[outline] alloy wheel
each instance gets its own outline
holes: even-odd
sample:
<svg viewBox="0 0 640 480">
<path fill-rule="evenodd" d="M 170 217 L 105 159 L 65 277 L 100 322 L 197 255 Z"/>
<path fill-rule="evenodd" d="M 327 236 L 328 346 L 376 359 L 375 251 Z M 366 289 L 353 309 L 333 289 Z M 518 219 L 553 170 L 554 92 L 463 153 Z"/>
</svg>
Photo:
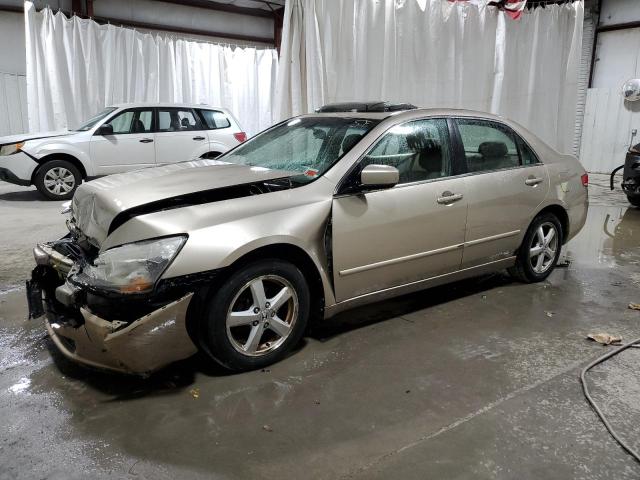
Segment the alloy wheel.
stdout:
<svg viewBox="0 0 640 480">
<path fill-rule="evenodd" d="M 76 182 L 73 173 L 64 167 L 53 167 L 45 173 L 43 183 L 46 190 L 55 195 L 65 195 L 72 191 Z"/>
<path fill-rule="evenodd" d="M 529 249 L 529 260 L 532 268 L 535 273 L 540 274 L 544 273 L 552 266 L 555 259 L 558 247 L 558 233 L 554 224 L 550 222 L 545 222 L 538 226 L 537 232 L 533 235 Z"/>
<path fill-rule="evenodd" d="M 274 351 L 284 343 L 291 333 L 298 316 L 299 304 L 297 293 L 289 281 L 279 275 L 264 275 L 253 279 L 244 285 L 233 298 L 226 316 L 226 329 L 228 338 L 234 349 L 247 356 L 261 356 Z"/>
</svg>

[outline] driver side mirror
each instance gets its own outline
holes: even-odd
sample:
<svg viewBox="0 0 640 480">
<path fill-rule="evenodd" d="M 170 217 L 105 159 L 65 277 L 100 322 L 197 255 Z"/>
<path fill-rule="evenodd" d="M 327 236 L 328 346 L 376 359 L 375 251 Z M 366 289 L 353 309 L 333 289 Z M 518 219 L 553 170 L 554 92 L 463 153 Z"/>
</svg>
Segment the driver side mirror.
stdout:
<svg viewBox="0 0 640 480">
<path fill-rule="evenodd" d="M 106 136 L 109 135 L 113 135 L 113 127 L 110 123 L 105 123 L 98 128 L 96 132 L 96 135 Z"/>
<path fill-rule="evenodd" d="M 360 182 L 361 186 L 371 188 L 390 188 L 396 185 L 399 181 L 399 172 L 397 168 L 387 165 L 382 165 L 370 164 L 363 168 L 360 175 Z"/>
</svg>

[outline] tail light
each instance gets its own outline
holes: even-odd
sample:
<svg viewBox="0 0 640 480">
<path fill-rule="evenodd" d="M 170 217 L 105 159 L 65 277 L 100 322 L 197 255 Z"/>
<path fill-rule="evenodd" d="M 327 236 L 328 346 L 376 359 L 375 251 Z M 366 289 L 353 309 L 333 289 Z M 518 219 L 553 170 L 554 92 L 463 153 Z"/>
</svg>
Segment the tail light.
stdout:
<svg viewBox="0 0 640 480">
<path fill-rule="evenodd" d="M 584 173 L 581 177 L 581 181 L 583 186 L 587 187 L 589 182 L 589 180 L 588 173 Z"/>
<path fill-rule="evenodd" d="M 237 140 L 241 143 L 247 140 L 247 136 L 245 132 L 238 132 L 240 133 L 235 133 L 233 134 L 236 139 Z"/>
</svg>

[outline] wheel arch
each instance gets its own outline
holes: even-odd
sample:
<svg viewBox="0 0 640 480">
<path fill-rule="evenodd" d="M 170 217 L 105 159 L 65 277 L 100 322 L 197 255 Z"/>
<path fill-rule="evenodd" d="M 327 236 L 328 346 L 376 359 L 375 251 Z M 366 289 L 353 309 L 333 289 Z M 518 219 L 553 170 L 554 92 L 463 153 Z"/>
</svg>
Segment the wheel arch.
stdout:
<svg viewBox="0 0 640 480">
<path fill-rule="evenodd" d="M 37 160 L 39 165 L 34 170 L 31 177 L 31 182 L 34 182 L 35 178 L 39 171 L 44 165 L 50 161 L 55 160 L 65 160 L 73 164 L 80 172 L 83 180 L 87 179 L 87 171 L 83 163 L 76 157 L 70 154 L 66 153 L 51 153 Z"/>
<path fill-rule="evenodd" d="M 311 295 L 311 314 L 310 318 L 312 321 L 323 318 L 326 294 L 321 274 L 311 256 L 300 247 L 290 243 L 275 243 L 259 247 L 243 255 L 237 259 L 225 269 L 230 273 L 252 262 L 268 258 L 275 258 L 290 262 L 300 269 L 308 283 Z"/>
<path fill-rule="evenodd" d="M 189 306 L 186 321 L 186 328 L 193 342 L 206 350 L 206 345 L 201 341 L 203 324 L 203 310 L 209 297 L 225 279 L 241 268 L 252 262 L 269 258 L 274 258 L 291 262 L 300 269 L 308 283 L 311 295 L 311 309 L 309 321 L 314 322 L 320 320 L 324 317 L 325 298 L 325 290 L 320 272 L 310 255 L 300 247 L 290 243 L 275 243 L 255 248 L 234 260 L 231 264 L 222 268 L 209 286 L 197 292 Z"/>
<path fill-rule="evenodd" d="M 552 204 L 546 206 L 539 211 L 536 215 L 537 216 L 544 213 L 551 213 L 555 215 L 559 220 L 561 224 L 562 229 L 562 233 L 563 243 L 564 244 L 568 241 L 570 229 L 570 225 L 569 216 L 567 211 L 562 205 L 558 204 Z"/>
<path fill-rule="evenodd" d="M 200 158 L 205 159 L 214 159 L 218 157 L 224 153 L 216 150 L 210 150 L 201 155 Z"/>
</svg>

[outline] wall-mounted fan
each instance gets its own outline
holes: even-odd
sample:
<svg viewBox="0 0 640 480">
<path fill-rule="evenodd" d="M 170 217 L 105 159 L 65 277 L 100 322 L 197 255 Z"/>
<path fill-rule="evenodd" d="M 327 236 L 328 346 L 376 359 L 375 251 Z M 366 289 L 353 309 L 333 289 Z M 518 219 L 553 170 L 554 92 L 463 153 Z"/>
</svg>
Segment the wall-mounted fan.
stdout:
<svg viewBox="0 0 640 480">
<path fill-rule="evenodd" d="M 626 101 L 635 101 L 640 100 L 640 79 L 631 79 L 624 83 L 622 90 L 623 96 Z"/>
</svg>

